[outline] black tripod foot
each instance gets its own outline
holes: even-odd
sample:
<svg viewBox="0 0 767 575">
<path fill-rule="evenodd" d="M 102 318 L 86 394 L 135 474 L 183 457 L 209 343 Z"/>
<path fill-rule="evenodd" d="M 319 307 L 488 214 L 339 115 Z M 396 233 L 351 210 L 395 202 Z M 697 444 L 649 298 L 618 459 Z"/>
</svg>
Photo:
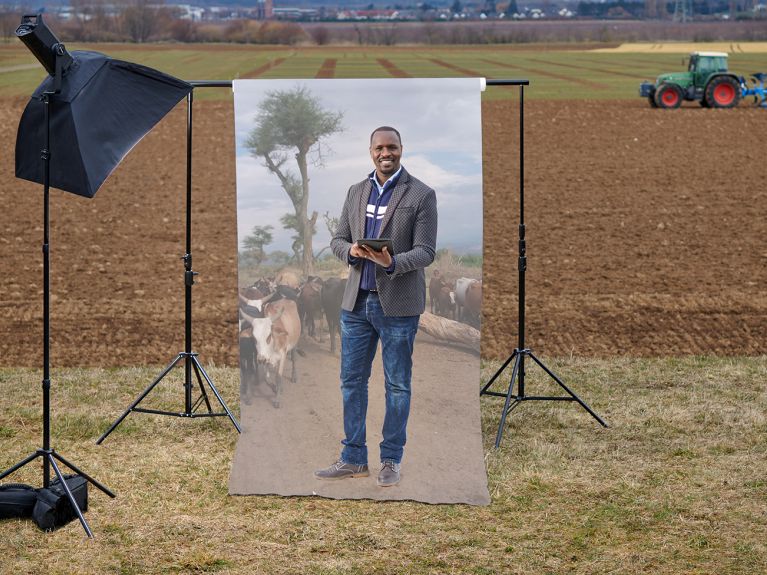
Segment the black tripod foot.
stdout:
<svg viewBox="0 0 767 575">
<path fill-rule="evenodd" d="M 84 478 L 90 483 L 106 494 L 111 498 L 115 498 L 117 496 L 109 489 L 56 452 L 52 449 L 39 449 L 17 464 L 0 474 L 0 480 L 20 469 L 35 460 L 39 457 L 43 459 L 44 471 L 44 477 L 43 486 L 47 488 L 49 485 L 50 469 L 52 468 L 66 494 L 72 508 L 75 512 L 84 530 L 89 538 L 93 538 L 93 534 L 66 481 L 61 469 L 57 463 L 57 460 L 76 473 Z"/>
<path fill-rule="evenodd" d="M 100 444 L 108 437 L 131 412 L 137 412 L 168 416 L 193 418 L 200 417 L 228 417 L 239 434 L 241 429 L 233 414 L 227 406 L 213 382 L 199 361 L 196 353 L 181 352 L 176 357 L 139 395 L 131 404 L 113 423 L 95 443 Z M 185 364 L 185 406 L 184 411 L 176 412 L 162 410 L 142 408 L 138 406 L 160 382 L 183 360 Z M 223 412 L 214 412 L 204 384 L 208 386 L 222 407 Z M 196 378 L 200 392 L 200 398 L 193 404 L 191 400 L 191 391 L 193 387 L 192 376 L 193 372 Z M 207 408 L 207 412 L 198 413 L 197 409 L 204 404 Z"/>
<path fill-rule="evenodd" d="M 584 409 L 601 425 L 606 428 L 610 426 L 598 415 L 576 394 L 565 385 L 560 378 L 556 375 L 528 349 L 515 349 L 511 355 L 502 365 L 481 390 L 479 395 L 487 395 L 505 398 L 505 401 L 496 437 L 495 448 L 499 448 L 508 415 L 524 401 L 559 401 L 576 402 Z M 566 392 L 567 396 L 529 396 L 525 394 L 525 370 L 524 361 L 525 357 L 529 357 Z M 505 393 L 490 391 L 490 388 L 513 360 L 514 364 L 508 388 Z M 517 394 L 514 393 L 514 386 L 517 381 Z"/>
</svg>

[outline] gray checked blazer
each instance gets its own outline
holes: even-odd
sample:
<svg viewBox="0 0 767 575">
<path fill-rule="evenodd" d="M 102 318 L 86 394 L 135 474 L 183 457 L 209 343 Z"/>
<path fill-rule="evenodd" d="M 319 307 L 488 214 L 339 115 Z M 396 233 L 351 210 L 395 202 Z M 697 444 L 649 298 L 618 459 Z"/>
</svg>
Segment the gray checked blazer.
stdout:
<svg viewBox="0 0 767 575">
<path fill-rule="evenodd" d="M 435 255 L 438 217 L 435 191 L 408 173 L 403 167 L 400 176 L 389 201 L 381 227 L 380 237 L 392 239 L 396 263 L 394 272 L 388 274 L 382 266 L 376 266 L 376 283 L 384 313 L 389 316 L 412 316 L 421 314 L 425 311 L 426 295 L 425 268 L 433 262 Z M 372 184 L 368 178 L 349 188 L 336 233 L 331 242 L 331 248 L 336 257 L 347 263 L 350 249 L 353 243 L 364 237 L 365 229 L 366 209 Z M 350 272 L 342 302 L 342 309 L 353 311 L 361 280 L 363 259 L 358 264 L 350 267 Z"/>
</svg>

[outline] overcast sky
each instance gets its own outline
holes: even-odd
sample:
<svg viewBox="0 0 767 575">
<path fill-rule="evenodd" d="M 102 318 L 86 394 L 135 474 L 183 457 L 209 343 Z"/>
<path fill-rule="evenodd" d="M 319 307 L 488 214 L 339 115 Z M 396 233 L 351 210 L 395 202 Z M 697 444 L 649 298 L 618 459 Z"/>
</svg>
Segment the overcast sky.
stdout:
<svg viewBox="0 0 767 575">
<path fill-rule="evenodd" d="M 414 176 L 436 190 L 439 216 L 438 248 L 451 248 L 457 253 L 482 253 L 482 172 L 480 79 L 316 79 L 312 80 L 238 80 L 234 82 L 235 102 L 236 162 L 239 243 L 257 226 L 273 225 L 274 242 L 265 248 L 267 252 L 279 249 L 290 253 L 292 231 L 284 230 L 278 220 L 286 213 L 293 213 L 293 208 L 277 177 L 266 168 L 262 159 L 254 158 L 244 144 L 255 123 L 258 108 L 267 92 L 292 90 L 301 85 L 319 99 L 324 110 L 343 113 L 342 131 L 322 140 L 323 166 L 309 165 L 310 189 L 309 216 L 315 209 L 319 214 L 314 244 L 315 253 L 328 244 L 330 239 L 322 215 L 328 210 L 333 217 L 339 217 L 347 191 L 351 185 L 367 177 L 373 168 L 368 149 L 371 130 L 382 125 L 390 125 L 401 131 L 403 146 L 402 165 Z M 297 164 L 292 160 L 285 165 L 298 175 Z"/>
</svg>

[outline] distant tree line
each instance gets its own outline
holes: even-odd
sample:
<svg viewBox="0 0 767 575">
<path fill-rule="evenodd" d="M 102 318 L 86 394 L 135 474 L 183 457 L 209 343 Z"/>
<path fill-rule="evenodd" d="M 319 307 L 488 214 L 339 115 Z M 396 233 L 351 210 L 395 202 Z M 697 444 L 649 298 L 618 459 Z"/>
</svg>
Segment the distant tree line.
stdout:
<svg viewBox="0 0 767 575">
<path fill-rule="evenodd" d="M 294 22 L 262 21 L 243 19 L 215 22 L 195 22 L 183 16 L 181 8 L 165 4 L 165 0 L 70 0 L 71 18 L 58 18 L 53 14 L 46 15 L 46 22 L 55 29 L 58 37 L 64 41 L 93 42 L 130 42 L 139 43 L 165 41 L 188 42 L 216 42 L 270 44 L 293 44 L 312 41 L 300 25 Z M 0 5 L 0 33 L 6 42 L 13 37 L 22 13 L 29 13 L 29 9 L 21 9 L 15 6 Z"/>
<path fill-rule="evenodd" d="M 559 20 L 517 21 L 499 20 L 448 22 L 437 20 L 366 22 L 341 22 L 331 21 L 307 22 L 243 19 L 212 21 L 194 21 L 182 17 L 181 8 L 163 4 L 164 0 L 70 0 L 74 15 L 68 19 L 57 19 L 52 13 L 45 18 L 63 41 L 94 42 L 196 42 L 288 45 L 307 44 L 321 45 L 342 44 L 377 45 L 420 44 L 491 44 L 561 42 L 633 42 L 673 40 L 686 41 L 767 41 L 767 27 L 762 14 L 740 9 L 746 5 L 734 0 L 693 0 L 693 12 L 702 20 L 681 24 L 670 21 L 675 6 L 673 0 L 657 0 L 654 20 L 643 20 L 649 0 L 607 0 L 603 2 L 580 2 L 577 6 L 578 19 Z M 6 43 L 13 38 L 23 9 L 0 6 L 0 34 Z M 717 21 L 710 14 L 726 13 L 729 7 L 730 22 Z M 627 21 L 616 27 L 608 25 L 610 19 Z M 504 4 L 504 9 L 516 6 L 514 1 Z M 488 2 L 488 8 L 499 5 Z"/>
<path fill-rule="evenodd" d="M 577 4 L 577 15 L 582 18 L 605 19 L 623 19 L 627 18 L 640 19 L 647 16 L 647 2 L 643 0 L 609 0 L 604 2 L 582 1 Z M 695 16 L 702 17 L 726 13 L 732 16 L 743 18 L 756 16 L 755 14 L 744 11 L 745 5 L 738 12 L 737 5 L 730 0 L 692 0 L 692 11 Z M 661 18 L 665 15 L 670 15 L 674 13 L 675 1 L 660 0 L 657 5 L 661 12 L 656 16 Z"/>
</svg>

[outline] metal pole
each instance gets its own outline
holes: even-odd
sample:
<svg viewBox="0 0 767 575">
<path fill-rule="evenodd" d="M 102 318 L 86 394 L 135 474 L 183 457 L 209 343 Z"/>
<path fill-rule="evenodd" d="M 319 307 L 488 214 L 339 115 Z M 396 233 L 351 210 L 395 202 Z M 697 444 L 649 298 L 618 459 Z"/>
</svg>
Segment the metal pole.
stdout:
<svg viewBox="0 0 767 575">
<path fill-rule="evenodd" d="M 43 450 L 46 454 L 50 452 L 50 357 L 50 251 L 49 247 L 50 235 L 50 211 L 49 207 L 50 185 L 50 93 L 43 93 L 45 124 L 45 144 L 41 154 L 44 165 L 44 205 L 43 254 L 43 369 Z M 50 462 L 48 457 L 44 457 L 43 474 L 43 487 L 48 488 L 50 484 Z"/>
<path fill-rule="evenodd" d="M 187 96 L 187 143 L 186 204 L 186 242 L 184 259 L 185 269 L 185 402 L 185 412 L 189 415 L 192 411 L 192 363 L 191 359 L 192 349 L 192 286 L 194 282 L 194 273 L 192 269 L 191 236 L 192 216 L 191 212 L 192 196 L 192 141 L 193 111 L 193 89 Z"/>
<path fill-rule="evenodd" d="M 520 356 L 518 376 L 518 395 L 524 399 L 525 375 L 524 357 L 525 343 L 525 311 L 526 307 L 525 294 L 526 248 L 524 210 L 524 85 L 519 85 L 519 107 L 520 143 L 519 147 L 520 153 L 519 195 L 520 203 L 519 246 L 518 272 L 519 276 L 519 293 L 518 332 Z"/>
</svg>

